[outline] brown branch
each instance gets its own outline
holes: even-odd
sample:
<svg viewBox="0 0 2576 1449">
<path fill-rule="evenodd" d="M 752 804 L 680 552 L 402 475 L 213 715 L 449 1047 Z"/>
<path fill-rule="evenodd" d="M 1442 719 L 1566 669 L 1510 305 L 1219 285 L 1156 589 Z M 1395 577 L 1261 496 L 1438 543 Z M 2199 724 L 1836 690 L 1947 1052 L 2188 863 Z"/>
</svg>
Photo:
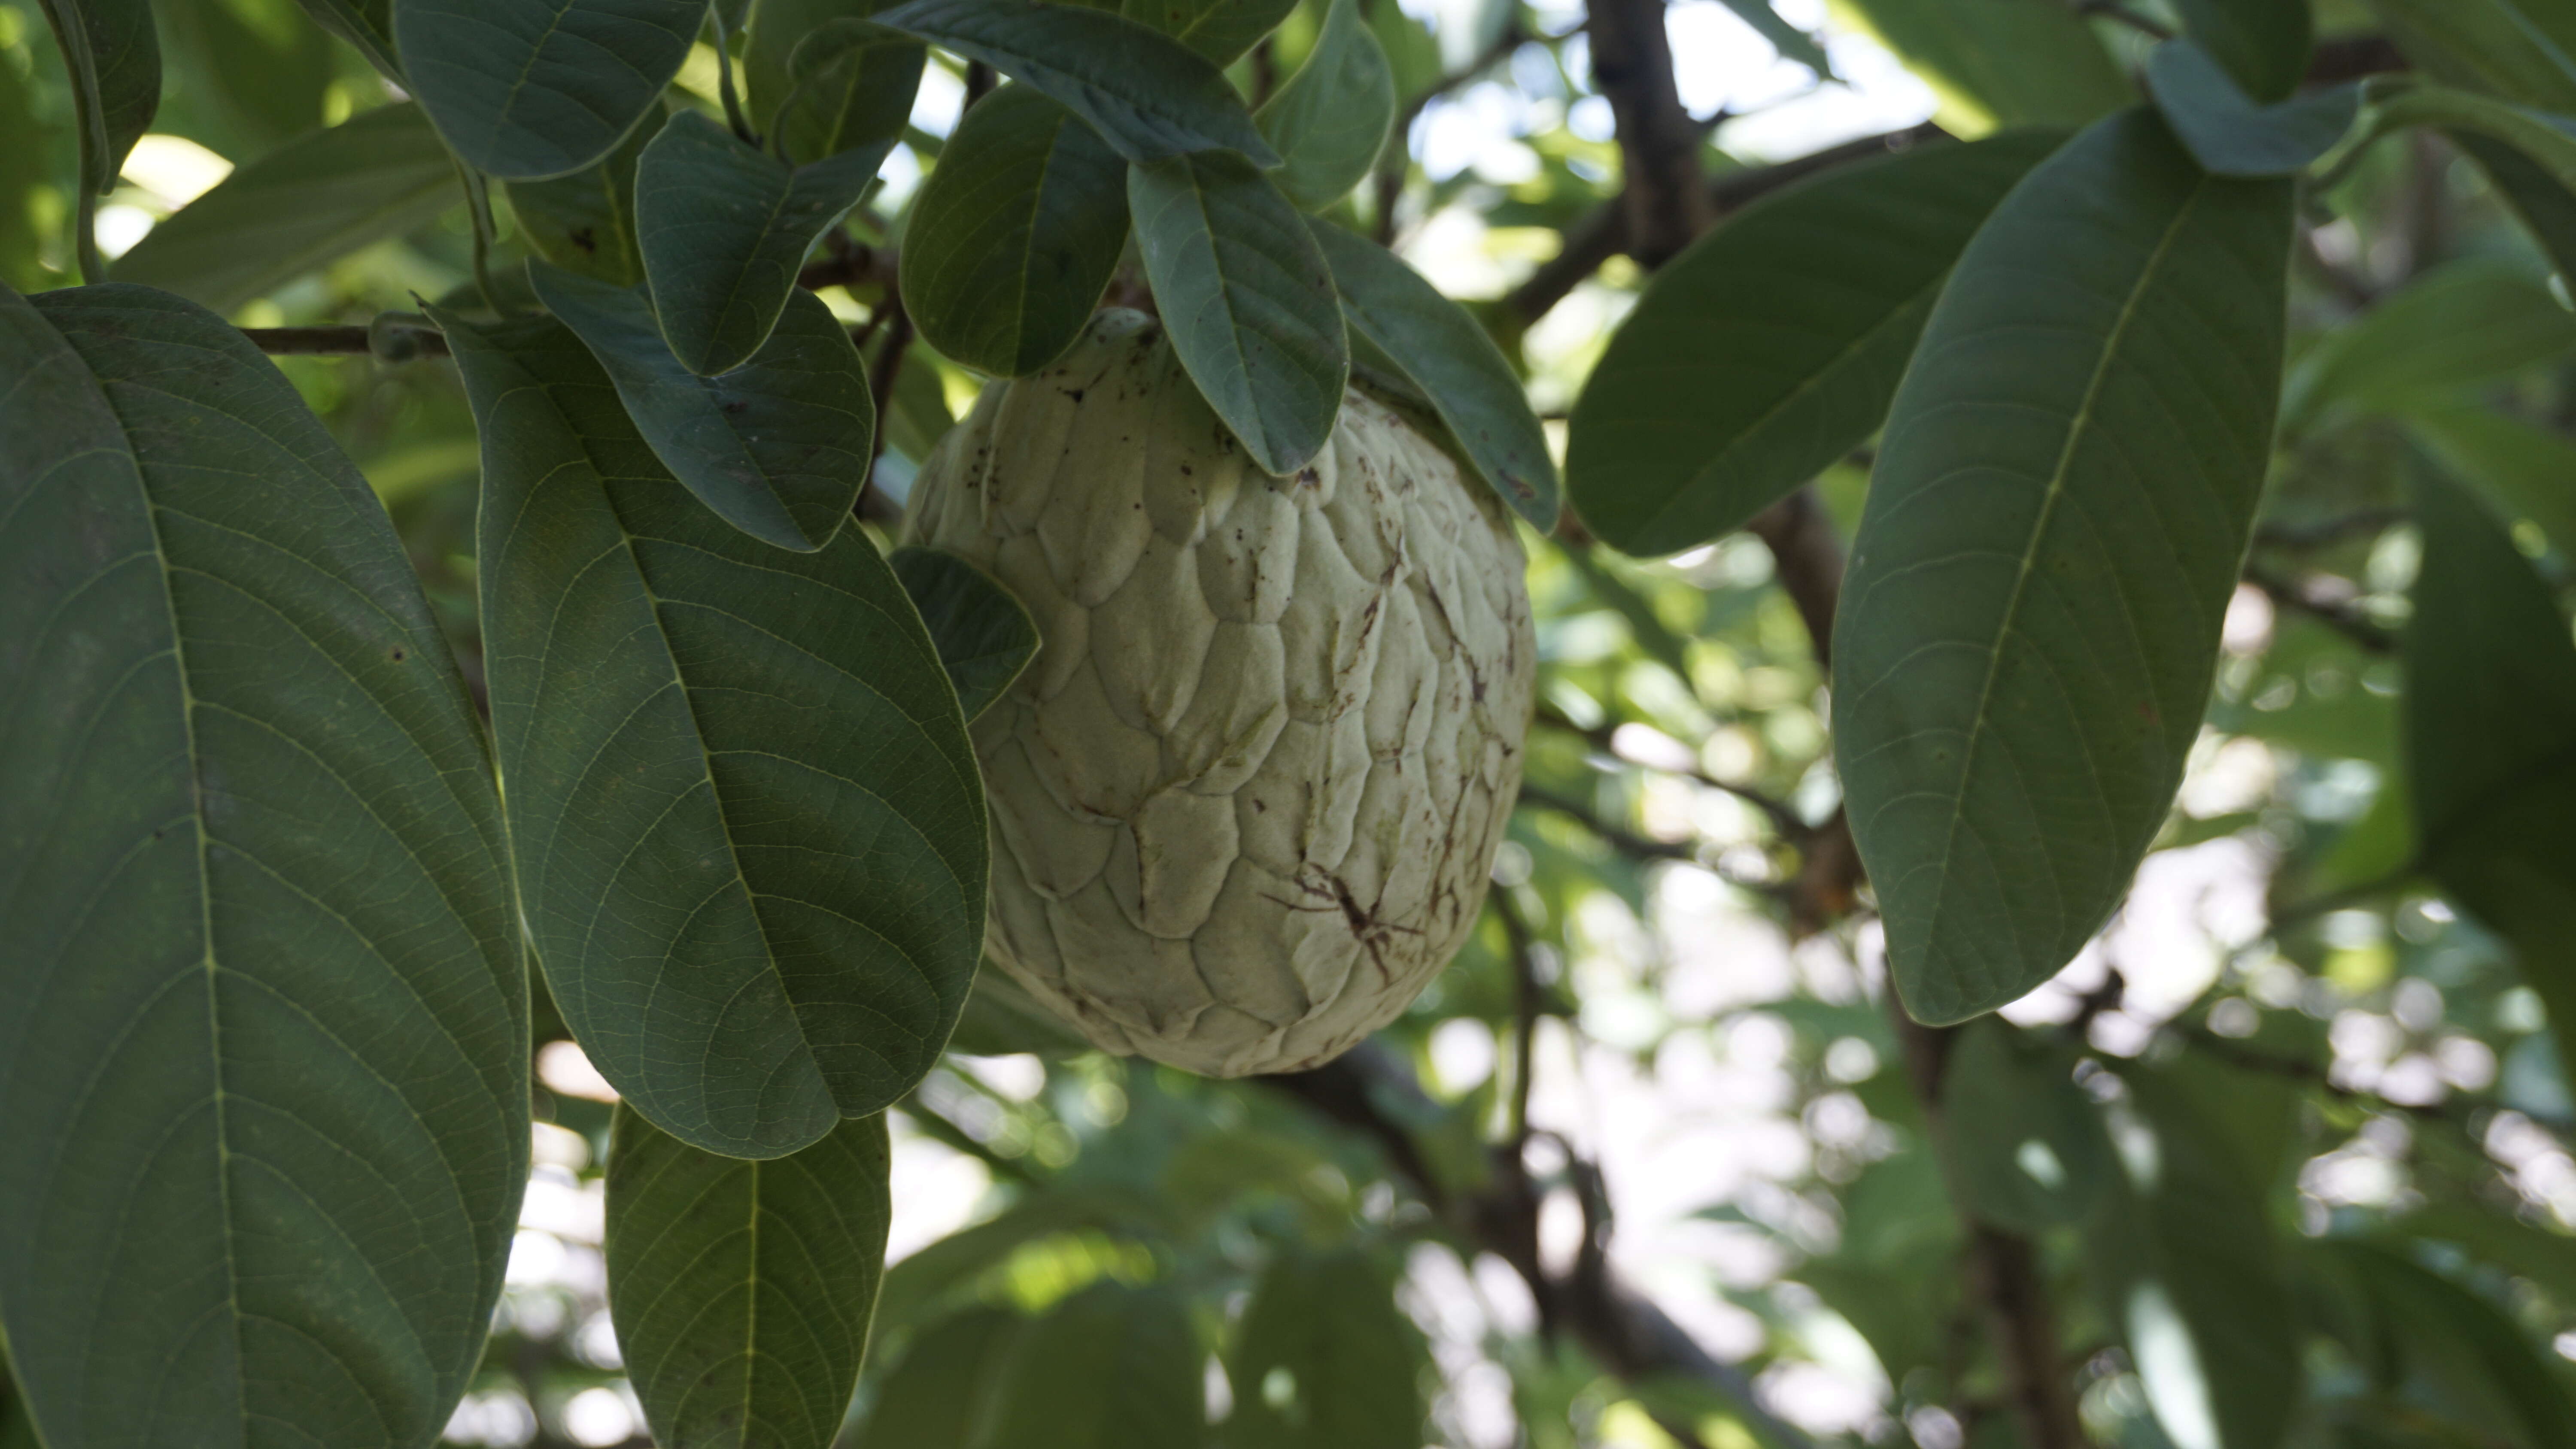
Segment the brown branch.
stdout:
<svg viewBox="0 0 2576 1449">
<path fill-rule="evenodd" d="M 268 355 L 352 355 L 370 353 L 369 328 L 363 325 L 321 325 L 239 329 L 260 351 Z M 444 336 L 434 330 L 423 329 L 413 333 L 422 355 L 445 356 L 450 353 Z"/>
<path fill-rule="evenodd" d="M 2374 535 L 2411 518 L 2411 510 L 2399 507 L 2365 508 L 2313 520 L 2267 522 L 2256 527 L 2253 541 L 2259 546 L 2291 551 L 2317 550 L 2359 536 Z"/>
<path fill-rule="evenodd" d="M 1699 127 L 1679 97 L 1662 0 L 1590 0 L 1587 10 L 1595 87 L 1611 104 L 1623 170 L 1622 209 L 1629 253 L 1650 270 L 1670 258 L 1716 221 L 1716 211 L 1701 178 Z"/>
<path fill-rule="evenodd" d="M 889 526 L 900 520 L 902 511 L 875 482 L 875 469 L 885 450 L 894 389 L 914 333 L 911 320 L 897 297 L 890 297 L 886 307 L 886 335 L 869 381 L 875 422 L 872 453 L 867 477 L 855 510 L 863 520 Z"/>
<path fill-rule="evenodd" d="M 1614 746 L 1618 724 L 1608 721 L 1589 727 L 1579 725 L 1552 705 L 1542 703 L 1535 712 L 1534 722 L 1581 738 L 1601 754 L 1639 768 L 1679 774 L 1704 786 L 1732 795 L 1761 811 L 1780 835 L 1793 840 L 1808 834 L 1807 828 L 1788 803 L 1755 788 L 1722 780 L 1697 767 L 1676 772 L 1623 754 Z"/>
<path fill-rule="evenodd" d="M 2262 591 L 2277 606 L 2305 614 L 2347 638 L 2366 652 L 2382 655 L 2395 655 L 2400 644 L 2397 637 L 2356 605 L 2349 583 L 2331 575 L 2315 574 L 2292 576 L 2283 574 L 2258 561 L 2248 561 L 2241 575 L 2244 581 Z"/>
</svg>

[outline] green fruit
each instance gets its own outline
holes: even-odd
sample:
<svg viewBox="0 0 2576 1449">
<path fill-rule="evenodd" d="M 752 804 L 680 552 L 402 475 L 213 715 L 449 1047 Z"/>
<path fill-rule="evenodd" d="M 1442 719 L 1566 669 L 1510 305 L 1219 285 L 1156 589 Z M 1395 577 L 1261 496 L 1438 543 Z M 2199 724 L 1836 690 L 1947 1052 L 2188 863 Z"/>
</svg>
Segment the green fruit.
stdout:
<svg viewBox="0 0 2576 1449">
<path fill-rule="evenodd" d="M 1376 401 L 1348 393 L 1331 445 L 1292 478 L 1264 475 L 1202 401 L 1153 319 L 1111 310 L 1060 360 L 1035 376 L 993 384 L 916 480 L 909 537 L 965 556 L 1013 589 L 1037 621 L 1043 644 L 1031 668 L 975 725 L 994 833 L 987 956 L 1099 1046 L 1215 1076 L 1302 1069 L 1332 1058 L 1403 1011 L 1471 930 L 1519 783 L 1535 665 L 1522 550 L 1500 505 L 1434 444 Z"/>
</svg>

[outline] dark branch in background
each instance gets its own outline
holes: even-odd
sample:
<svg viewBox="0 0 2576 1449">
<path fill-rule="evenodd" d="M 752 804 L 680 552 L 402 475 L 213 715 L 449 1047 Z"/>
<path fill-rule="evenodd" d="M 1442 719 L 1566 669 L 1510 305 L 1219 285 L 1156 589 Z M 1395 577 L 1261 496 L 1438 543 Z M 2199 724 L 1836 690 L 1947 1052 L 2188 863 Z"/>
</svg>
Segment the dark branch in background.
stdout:
<svg viewBox="0 0 2576 1449">
<path fill-rule="evenodd" d="M 1699 128 L 1679 97 L 1663 6 L 1658 0 L 1592 0 L 1587 7 L 1594 86 L 1611 104 L 1622 161 L 1623 188 L 1620 200 L 1630 254 L 1649 270 L 1671 258 L 1716 221 L 1716 209 L 1701 180 Z"/>
<path fill-rule="evenodd" d="M 2331 574 L 2286 575 L 2259 561 L 2248 561 L 2241 578 L 2263 592 L 2277 606 L 2305 614 L 2337 632 L 2369 653 L 2392 656 L 2398 649 L 2398 637 L 2359 608 L 2351 582 Z"/>
<path fill-rule="evenodd" d="M 1678 773 L 1700 784 L 1727 793 L 1760 810 L 1780 835 L 1795 840 L 1807 830 L 1788 803 L 1751 787 L 1727 782 L 1695 767 Z M 1615 746 L 1616 725 L 1608 722 L 1593 727 L 1580 726 L 1554 707 L 1543 703 L 1536 712 L 1535 723 L 1577 736 L 1604 755 L 1641 768 L 1663 769 L 1623 754 Z"/>
<path fill-rule="evenodd" d="M 856 508 L 861 519 L 890 527 L 900 520 L 902 511 L 876 483 L 874 473 L 886 447 L 894 389 L 914 333 L 912 324 L 898 297 L 890 297 L 884 309 L 886 333 L 870 381 L 874 420 L 873 447 L 868 475 Z"/>
<path fill-rule="evenodd" d="M 2353 538 L 2373 536 L 2412 517 L 2411 510 L 2398 507 L 2367 508 L 2313 520 L 2267 522 L 2256 527 L 2253 540 L 2257 546 L 2289 551 L 2304 551 L 2324 548 Z"/>
<path fill-rule="evenodd" d="M 346 355 L 370 353 L 369 328 L 363 325 L 323 325 L 267 328 L 245 328 L 240 330 L 261 352 L 270 355 Z M 422 355 L 449 356 L 449 349 L 442 333 L 426 328 L 413 334 Z"/>
</svg>

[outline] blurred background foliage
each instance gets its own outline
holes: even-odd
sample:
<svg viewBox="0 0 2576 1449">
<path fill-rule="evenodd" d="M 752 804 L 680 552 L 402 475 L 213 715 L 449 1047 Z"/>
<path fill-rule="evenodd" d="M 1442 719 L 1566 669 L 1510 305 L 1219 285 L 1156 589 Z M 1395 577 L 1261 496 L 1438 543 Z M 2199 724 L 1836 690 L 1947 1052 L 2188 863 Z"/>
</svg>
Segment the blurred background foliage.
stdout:
<svg viewBox="0 0 2576 1449">
<path fill-rule="evenodd" d="M 2057 983 L 1935 1047 L 1947 1060 L 1927 1077 L 1887 1010 L 1867 911 L 1803 920 L 1796 884 L 1837 805 L 1816 650 L 1763 545 L 1744 535 L 1654 563 L 1528 535 L 1543 674 L 1524 797 L 1477 937 L 1356 1070 L 1322 1083 L 1214 1082 L 1078 1050 L 998 994 L 980 997 L 953 1054 L 895 1114 L 894 1252 L 867 1376 L 844 1437 L 853 1446 L 1200 1443 L 1216 1419 L 1228 1444 L 1321 1446 L 2018 1445 L 2031 1356 L 2052 1366 L 2101 1445 L 2561 1446 L 2576 1442 L 2576 1118 L 2539 1005 L 2507 950 L 2415 874 L 2399 777 L 2396 638 L 2417 558 L 2407 481 L 2430 467 L 2488 496 L 2564 599 L 2576 546 L 2576 323 L 2564 289 L 2467 160 L 2429 132 L 2381 148 L 2308 208 L 2294 274 L 2294 400 L 2205 732 L 2178 809 L 2122 915 Z M 1621 257 L 1573 279 L 1548 269 L 1617 192 L 1618 155 L 1575 5 L 1498 0 L 1372 0 L 1405 105 L 1401 136 L 1349 212 L 1478 311 L 1559 420 L 1640 280 Z M 1710 174 L 1725 178 L 1930 120 L 1967 134 L 2047 103 L 1977 73 L 1897 4 L 1675 0 L 1666 19 Z M 536 1166 L 496 1338 L 448 1437 L 493 1446 L 627 1443 L 641 1433 L 602 1302 L 600 1177 L 606 1088 L 541 1011 Z M 105 250 L 122 254 L 231 170 L 394 98 L 291 0 L 172 0 L 157 6 L 172 88 L 100 220 Z M 478 678 L 472 547 L 476 444 L 454 371 L 441 362 L 280 358 L 390 508 L 470 678 Z M 24 291 L 69 284 L 70 106 L 43 20 L 25 0 L 0 0 L 0 278 Z M 356 216 L 363 243 L 235 308 L 243 326 L 359 321 L 466 285 L 471 237 L 462 203 Z M 2154 1402 L 2156 1327 L 2102 1313 L 2124 1274 L 2169 1269 L 2189 1314 L 2241 1324 L 2241 1354 L 2200 1365 L 2201 1400 Z M 903 359 L 880 480 L 894 493 L 980 381 L 917 345 Z M 941 59 L 856 240 L 887 243 L 967 92 Z M 2133 65 L 2168 6 L 2142 0 L 2088 21 L 2106 70 Z M 1257 95 L 1294 70 L 1321 17 L 1311 0 L 1237 74 Z M 1846 538 L 1868 480 L 1865 450 L 1818 481 Z M 2321 3 L 2320 35 L 2367 45 L 2369 14 Z M 825 295 L 855 321 L 885 295 L 866 282 Z M 681 86 L 711 100 L 717 62 L 702 45 Z M 1652 1318 L 1583 1319 L 1623 1294 L 1652 1303 Z M 1683 1341 L 1619 1345 L 1656 1322 Z"/>
</svg>

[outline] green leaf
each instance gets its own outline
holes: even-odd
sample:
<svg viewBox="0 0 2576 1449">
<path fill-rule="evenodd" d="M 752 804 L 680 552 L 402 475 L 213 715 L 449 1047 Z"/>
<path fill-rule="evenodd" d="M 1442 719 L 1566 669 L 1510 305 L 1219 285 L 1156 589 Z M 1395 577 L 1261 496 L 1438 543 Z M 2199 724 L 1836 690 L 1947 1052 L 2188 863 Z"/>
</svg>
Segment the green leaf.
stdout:
<svg viewBox="0 0 2576 1449">
<path fill-rule="evenodd" d="M 2441 1418 L 2472 1429 L 2460 1442 L 2503 1443 L 2539 1448 L 2576 1442 L 2576 1406 L 2540 1348 L 2500 1307 L 2479 1294 L 2378 1244 L 2328 1237 L 2309 1249 L 2325 1267 L 2356 1288 L 2368 1314 L 2356 1355 L 2417 1403 L 2435 1406 Z"/>
<path fill-rule="evenodd" d="M 2403 645 L 2407 774 L 2426 868 L 2449 893 L 2512 942 L 2524 979 L 2540 994 L 2553 1023 L 2576 1022 L 2576 643 L 2547 586 L 2531 568 L 2498 520 L 2459 488 L 2425 475 L 2414 492 L 2424 548 Z"/>
<path fill-rule="evenodd" d="M 1817 37 L 1783 19 L 1770 0 L 1721 0 L 1729 10 L 1754 30 L 1784 58 L 1807 67 L 1821 79 L 1838 79 L 1828 54 Z"/>
<path fill-rule="evenodd" d="M 653 1123 L 696 1146 L 734 1156 L 781 1156 L 897 1099 L 930 1067 L 961 1007 L 978 959 L 987 862 L 981 791 L 963 720 L 931 642 L 886 564 L 857 529 L 810 555 L 773 549 L 716 520 L 655 459 L 579 339 L 551 319 L 474 327 L 440 313 L 484 442 L 478 581 L 493 721 L 527 922 L 558 1006 L 598 1069 Z"/>
<path fill-rule="evenodd" d="M 413 231 L 461 200 L 454 165 L 418 108 L 407 104 L 378 108 L 288 144 L 243 167 L 149 232 L 118 264 L 118 278 L 178 293 L 215 310 L 228 312 L 298 277 L 374 242 Z"/>
<path fill-rule="evenodd" d="M 2301 1334 L 2261 1192 L 2223 1148 L 2220 1128 L 2157 1071 L 2124 1073 L 2129 1097 L 2110 1119 L 2117 1169 L 2102 1183 L 2107 1199 L 2087 1226 L 2088 1259 L 2107 1317 L 2123 1335 L 2157 1424 L 2179 1449 L 2273 1449 L 2301 1399 Z"/>
<path fill-rule="evenodd" d="M 918 1333 L 885 1378 L 855 1436 L 854 1449 L 928 1449 L 932 1446 L 985 1449 L 998 1402 L 991 1391 L 1026 1320 L 1007 1309 L 976 1305 L 942 1319 Z"/>
<path fill-rule="evenodd" d="M 1114 8 L 1128 19 L 1175 38 L 1219 67 L 1230 64 L 1272 31 L 1295 8 L 1296 0 L 1127 0 Z"/>
<path fill-rule="evenodd" d="M 81 180 L 87 195 L 102 195 L 115 185 L 127 155 L 150 126 L 161 97 L 162 67 L 157 35 L 147 0 L 38 0 L 48 17 L 67 70 L 80 127 Z"/>
<path fill-rule="evenodd" d="M 1207 401 L 1265 472 L 1284 477 L 1306 464 L 1329 440 L 1349 373 L 1351 352 L 1332 272 L 1302 218 L 1276 187 L 1239 155 L 1206 151 L 1128 170 L 1128 195 L 1140 252 L 1177 355 Z"/>
<path fill-rule="evenodd" d="M 453 150 L 468 166 L 503 179 L 540 179 L 580 171 L 607 156 L 633 127 L 658 108 L 662 92 L 679 70 L 704 22 L 708 0 L 391 0 L 393 28 L 413 91 Z"/>
<path fill-rule="evenodd" d="M 2508 518 L 2534 522 L 2557 550 L 2576 557 L 2576 444 L 2560 432 L 2490 408 L 2467 406 L 2414 412 L 2405 418 L 2408 431 L 2454 475 L 2478 490 Z"/>
<path fill-rule="evenodd" d="M 2372 0 L 2373 7 L 2412 60 L 2449 84 L 2471 86 L 2511 100 L 2561 114 L 2576 112 L 2576 18 L 2553 0 Z"/>
<path fill-rule="evenodd" d="M 2222 64 L 2194 40 L 2182 39 L 2161 44 L 2150 56 L 2146 73 L 2150 92 L 2169 125 L 2203 169 L 2221 175 L 2248 177 L 2296 175 L 2333 149 L 2349 128 L 2359 108 L 2359 87 L 2350 83 L 2267 105 L 2255 102 Z"/>
<path fill-rule="evenodd" d="M 890 1218 L 890 1150 L 884 1114 L 849 1119 L 790 1157 L 749 1162 L 697 1150 L 622 1107 L 616 1115 L 607 1169 L 605 1250 L 609 1299 L 617 1341 L 656 1444 L 666 1449 L 827 1449 L 856 1385 L 881 1276 Z"/>
<path fill-rule="evenodd" d="M 1170 1288 L 1131 1288 L 1103 1281 L 1073 1295 L 1015 1334 L 999 1387 L 991 1430 L 975 1449 L 1198 1449 L 1207 1440 L 1203 1411 L 1202 1355 L 1190 1322 L 1187 1301 Z"/>
<path fill-rule="evenodd" d="M 477 1360 L 499 1290 L 528 1166 L 527 993 L 489 760 L 446 645 L 385 512 L 276 368 L 216 316 L 148 289 L 119 285 L 0 297 L 0 679 L 43 684 L 0 692 L 0 934 L 0 1325 L 35 1422 L 56 1449 L 278 1438 L 425 1447 L 438 1437 Z"/>
<path fill-rule="evenodd" d="M 2131 101 L 2134 93 L 2107 51 L 2073 7 L 2053 0 L 1830 0 L 1829 11 L 1848 25 L 1875 35 L 1929 83 L 1941 102 L 1935 119 L 1955 134 L 1971 140 L 1999 128 L 2026 125 L 2069 127 L 2085 124 Z"/>
<path fill-rule="evenodd" d="M 1046 95 L 1016 83 L 1000 87 L 966 112 L 911 207 L 899 279 L 907 310 L 926 338 L 945 355 L 991 374 L 1029 376 L 1060 356 L 1076 341 L 1115 272 L 1128 230 L 1124 165 L 1095 132 Z"/>
<path fill-rule="evenodd" d="M 1361 17 L 1357 0 L 1331 0 L 1321 31 L 1302 66 L 1256 115 L 1256 124 L 1285 161 L 1272 180 L 1301 208 L 1318 211 L 1342 199 L 1370 172 L 1385 145 L 1398 106 L 1390 64 L 1384 50 Z"/>
<path fill-rule="evenodd" d="M 1765 200 L 1703 238 L 1659 270 L 1593 370 L 1573 411 L 1566 478 L 1580 516 L 1603 540 L 1636 555 L 1664 554 L 1696 546 L 1731 531 L 1847 453 L 1878 429 L 1952 263 L 2006 192 L 2064 140 L 2058 131 L 2020 131 L 1965 145 L 1931 145 L 1843 168 Z"/>
<path fill-rule="evenodd" d="M 539 257 L 560 267 L 622 287 L 642 283 L 645 275 L 637 237 L 636 191 L 638 166 L 643 149 L 660 132 L 662 120 L 648 117 L 597 164 L 563 177 L 508 183 L 507 193 L 522 234 Z"/>
<path fill-rule="evenodd" d="M 638 240 L 656 311 L 671 351 L 691 372 L 712 377 L 742 365 L 757 352 L 776 324 L 810 248 L 864 195 L 890 147 L 886 142 L 795 168 L 735 138 L 721 123 L 689 110 L 674 116 L 641 154 L 637 184 Z"/>
<path fill-rule="evenodd" d="M 1226 1444 L 1238 1449 L 1414 1449 L 1425 1441 L 1425 1407 L 1418 1382 L 1428 1362 L 1420 1332 L 1394 1302 L 1397 1272 L 1380 1252 L 1356 1245 L 1323 1254 L 1283 1249 L 1264 1271 L 1241 1321 L 1228 1367 L 1235 1407 L 1226 1424 Z"/>
<path fill-rule="evenodd" d="M 802 290 L 792 294 L 776 330 L 748 363 L 719 377 L 697 377 L 679 364 L 664 344 L 642 289 L 621 288 L 532 261 L 528 275 L 541 302 L 580 337 L 615 385 L 631 419 L 665 468 L 711 509 L 741 531 L 778 547 L 808 552 L 825 546 L 851 514 L 874 455 L 874 417 L 869 378 L 848 333 L 820 299 Z"/>
<path fill-rule="evenodd" d="M 2220 633 L 2268 460 L 2284 325 L 2290 186 L 2206 176 L 2150 112 L 2137 109 L 2097 124 L 2039 167 L 2002 203 L 1959 261 L 1892 407 L 1833 641 L 1835 744 L 1856 841 L 1884 911 L 1892 973 L 1908 1009 L 1927 1022 L 1959 1021 L 2019 997 L 2071 960 L 2116 905 L 2169 807 L 2208 699 Z"/>
<path fill-rule="evenodd" d="M 2560 278 L 2576 277 L 2576 197 L 2551 169 L 2531 159 L 2511 145 L 2476 132 L 2456 131 L 2448 135 L 2483 170 L 2492 186 L 2550 259 Z"/>
<path fill-rule="evenodd" d="M 910 116 L 927 56 L 927 46 L 901 33 L 861 19 L 839 18 L 818 26 L 797 45 L 789 66 L 793 97 L 777 116 L 778 146 L 785 156 L 803 163 L 898 141 Z"/>
<path fill-rule="evenodd" d="M 2312 44 L 2311 0 L 2175 0 L 2190 39 L 2225 69 L 2244 93 L 2261 102 L 2281 101 L 2295 92 L 2307 71 Z"/>
<path fill-rule="evenodd" d="M 193 103 L 192 136 L 229 155 L 261 155 L 327 125 L 330 93 L 341 67 L 331 38 L 316 27 L 297 22 L 282 0 L 267 0 L 257 8 L 216 0 L 212 3 L 164 7 L 159 13 L 163 54 L 173 94 L 188 96 Z"/>
<path fill-rule="evenodd" d="M 742 51 L 745 106 L 756 129 L 765 134 L 775 129 L 776 116 L 794 93 L 797 85 L 791 69 L 796 51 L 808 37 L 842 19 L 865 19 L 880 7 L 874 0 L 761 0 L 750 16 Z"/>
<path fill-rule="evenodd" d="M 1088 122 L 1123 159 L 1145 164 L 1209 149 L 1235 150 L 1264 168 L 1280 164 L 1221 71 L 1208 59 L 1166 35 L 1118 15 L 1081 5 L 1030 3 L 1026 0 L 913 0 L 875 15 L 878 22 L 921 37 L 1046 93 Z"/>
<path fill-rule="evenodd" d="M 401 86 L 406 80 L 394 40 L 392 26 L 392 0 L 298 0 L 307 15 L 320 27 L 356 48 L 384 78 Z"/>
<path fill-rule="evenodd" d="M 1057 1183 L 1044 1192 L 1025 1196 L 993 1217 L 944 1237 L 889 1267 L 880 1298 L 880 1319 L 889 1327 L 908 1324 L 971 1290 L 977 1278 L 1025 1245 L 1054 1235 L 1092 1230 L 1127 1239 L 1161 1230 L 1164 1204 L 1133 1189 L 1111 1184 Z"/>
<path fill-rule="evenodd" d="M 1018 678 L 1036 652 L 1039 640 L 1035 624 L 1024 607 L 1003 586 L 969 562 L 945 551 L 920 546 L 895 549 L 888 562 L 923 618 L 970 724 Z"/>
<path fill-rule="evenodd" d="M 2533 1282 L 2561 1302 L 2576 1301 L 2576 1238 L 2483 1205 L 2465 1203 L 2428 1205 L 2406 1215 L 2391 1226 L 2392 1235 L 2454 1243 L 2477 1260 Z"/>
<path fill-rule="evenodd" d="M 1419 388 L 1496 494 L 1543 533 L 1554 528 L 1560 507 L 1560 483 L 1542 429 L 1508 360 L 1476 320 L 1385 248 L 1329 222 L 1310 220 L 1307 224 L 1330 267 L 1349 324 L 1387 354 Z"/>
<path fill-rule="evenodd" d="M 2576 318 L 2556 302 L 2544 280 L 2522 265 L 2499 259 L 2473 259 L 2450 264 L 2423 276 L 2378 303 L 2360 319 L 2327 333 L 2299 359 L 2283 390 L 2282 427 L 2285 434 L 2324 425 L 2339 415 L 2387 410 L 2439 401 L 2459 389 L 2511 374 L 2576 349 Z"/>
<path fill-rule="evenodd" d="M 1970 1023 L 1951 1040 L 1942 1071 L 1943 1118 L 1966 1212 L 2004 1230 L 2032 1236 L 2081 1218 L 2097 1198 L 2110 1153 L 2095 1108 L 2070 1075 L 2073 1061 L 1996 1018 Z"/>
</svg>

